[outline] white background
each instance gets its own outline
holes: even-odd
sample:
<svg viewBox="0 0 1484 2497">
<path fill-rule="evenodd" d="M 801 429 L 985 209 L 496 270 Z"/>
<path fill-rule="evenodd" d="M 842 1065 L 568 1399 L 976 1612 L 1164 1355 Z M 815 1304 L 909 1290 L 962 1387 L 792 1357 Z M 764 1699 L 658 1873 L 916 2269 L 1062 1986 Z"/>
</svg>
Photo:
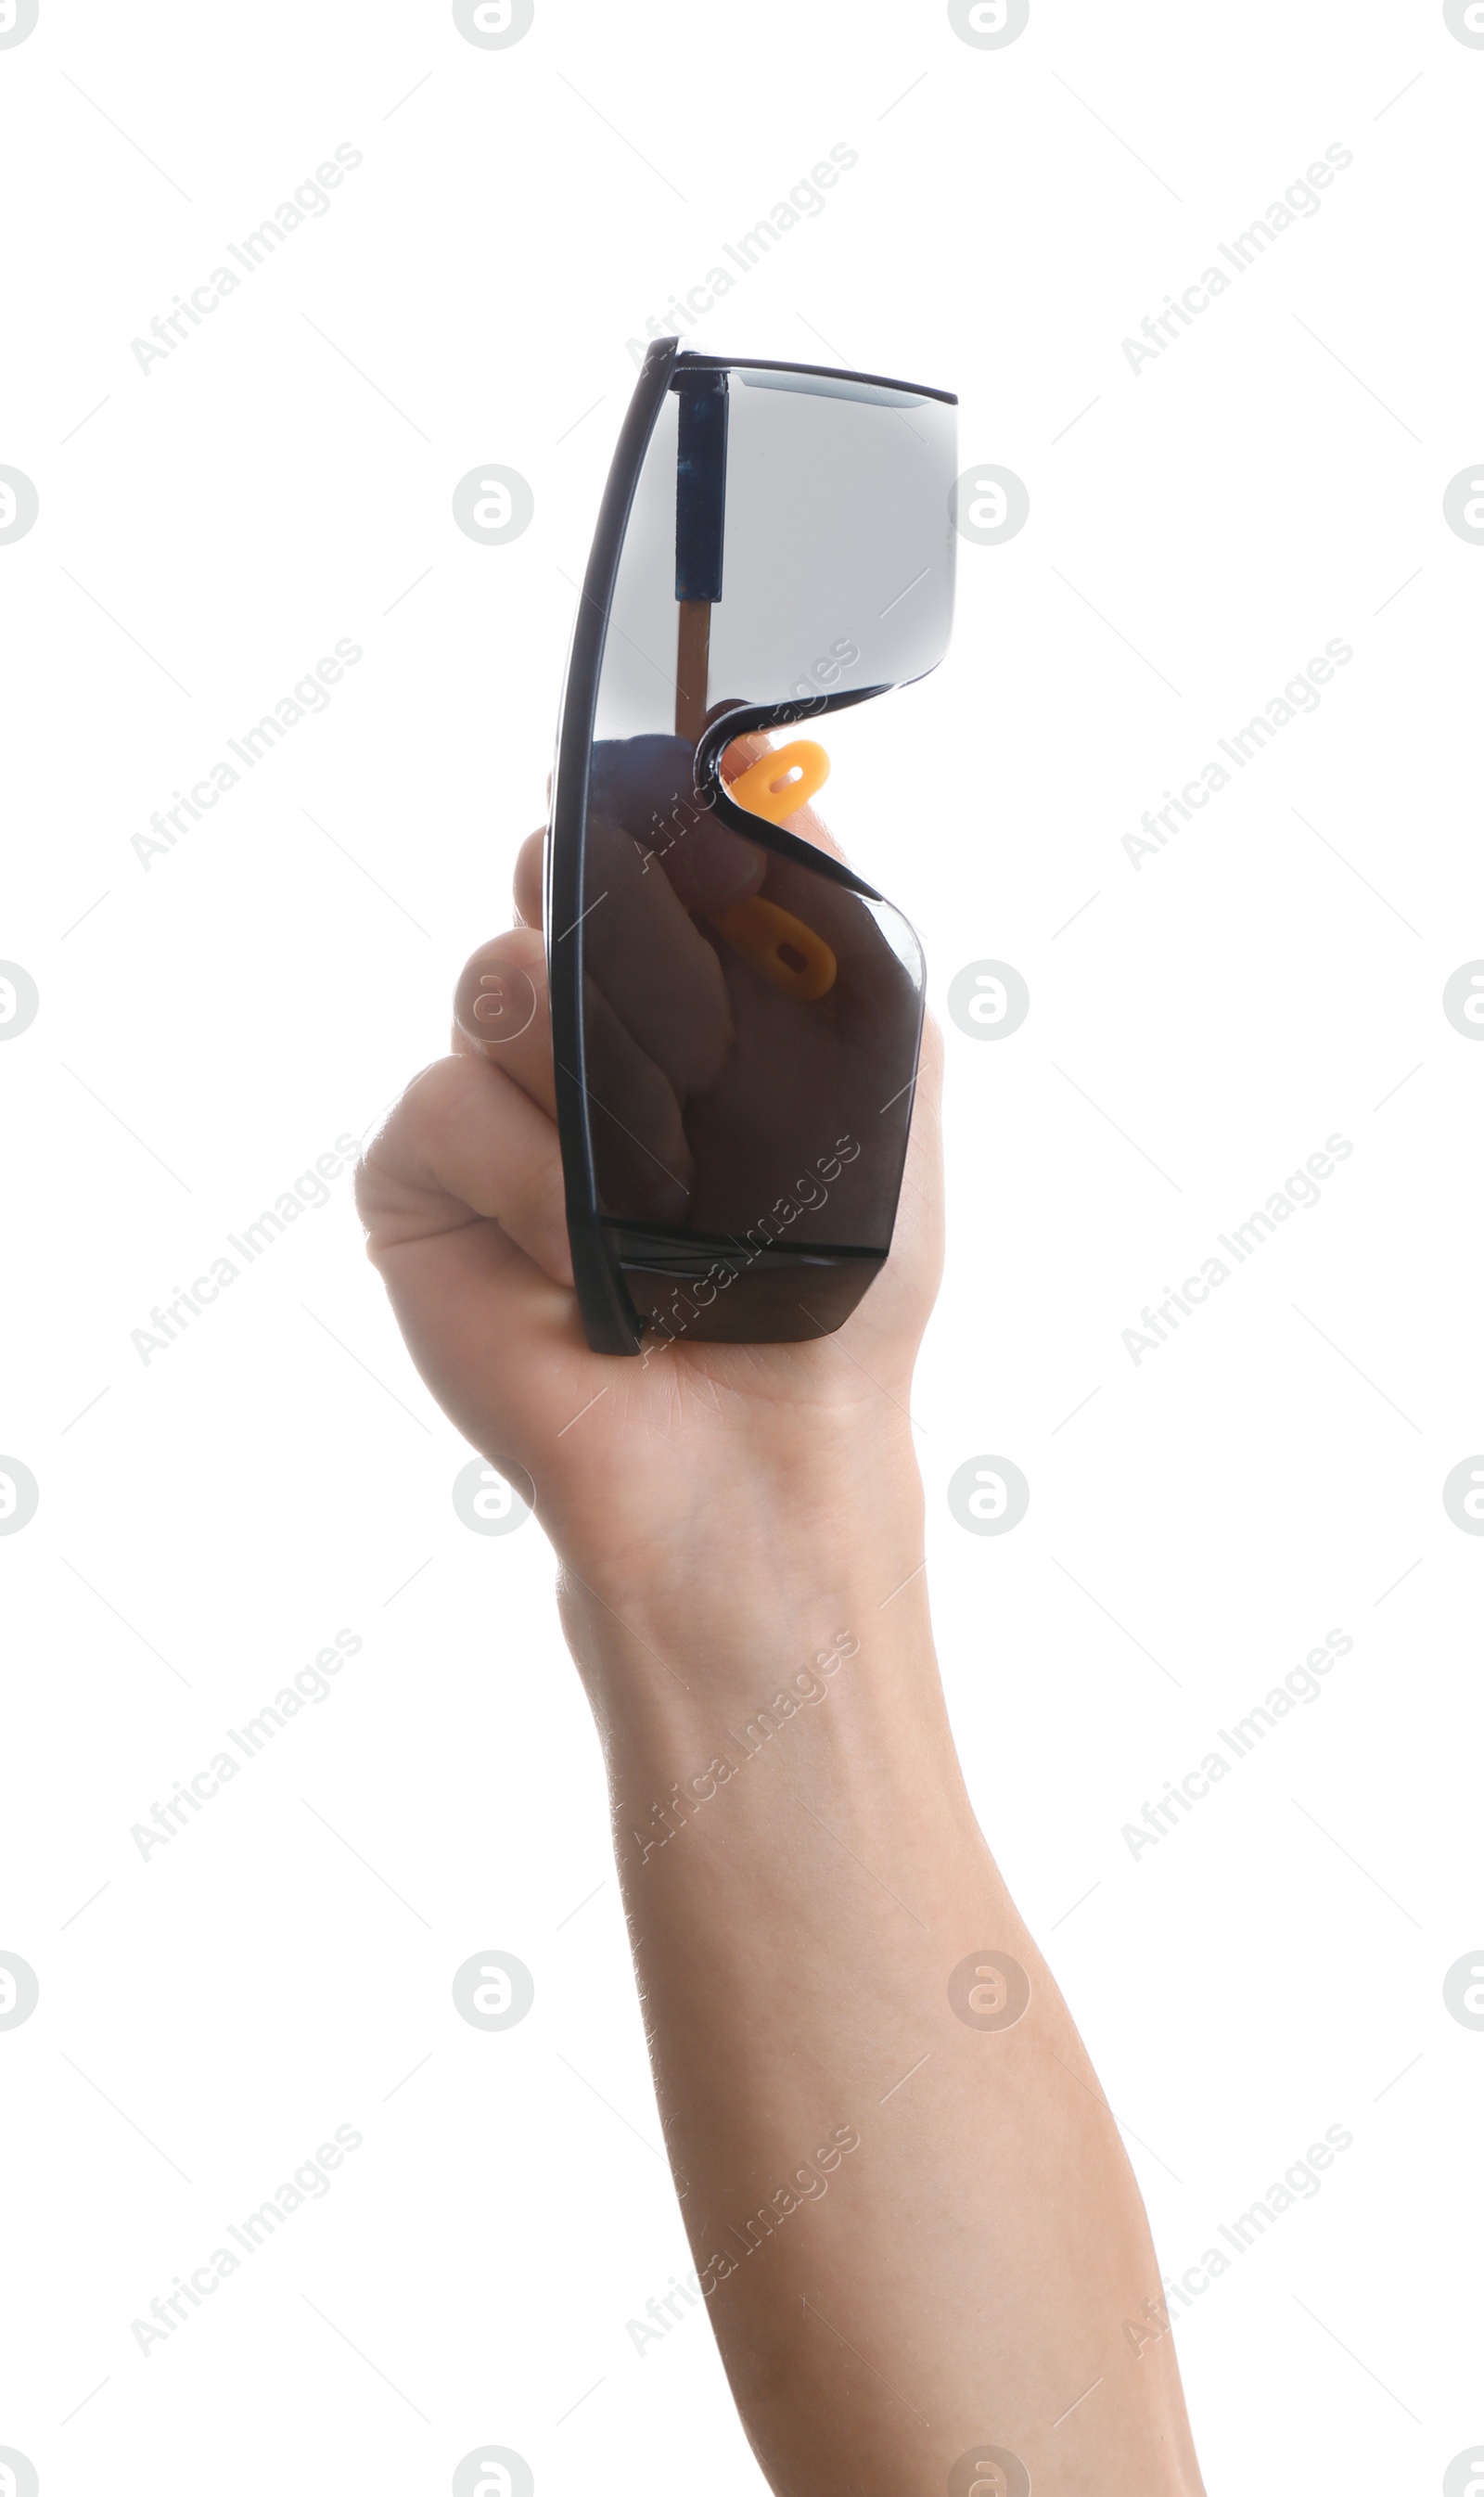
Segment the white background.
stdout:
<svg viewBox="0 0 1484 2497">
<path fill-rule="evenodd" d="M 1 1943 L 37 1970 L 40 2007 L 0 2040 L 6 2139 L 0 2438 L 65 2491 L 441 2490 L 482 2438 L 525 2455 L 541 2491 L 760 2488 L 701 2316 L 638 2355 L 625 2325 L 688 2260 L 657 2134 L 589 1725 L 555 1628 L 544 1537 L 470 1533 L 450 1501 L 466 1450 L 415 1379 L 360 1245 L 343 1178 L 167 1350 L 142 1361 L 131 1332 L 443 1045 L 452 981 L 472 944 L 504 925 L 514 849 L 540 813 L 575 582 L 645 330 L 839 142 L 860 162 L 691 334 L 704 347 L 854 364 L 959 390 L 964 457 L 1024 478 L 1031 518 L 1011 544 L 963 548 L 956 642 L 937 677 L 869 713 L 827 806 L 856 858 L 922 930 L 937 1006 L 965 963 L 1008 960 L 1031 989 L 1024 1028 L 993 1046 L 949 1027 L 950 1267 L 916 1394 L 939 1646 L 968 1774 L 993 1846 L 1066 1989 L 1128 2137 L 1167 2269 L 1185 2268 L 1332 2124 L 1354 2146 L 1199 2302 L 1179 2334 L 1210 2489 L 1437 2488 L 1480 2437 L 1477 2110 L 1484 2039 L 1444 2008 L 1444 1972 L 1481 1945 L 1478 1540 L 1444 1514 L 1443 1477 L 1484 1443 L 1478 1302 L 1480 1049 L 1443 1018 L 1443 980 L 1484 951 L 1477 753 L 1479 550 L 1444 525 L 1443 490 L 1482 451 L 1477 278 L 1484 60 L 1431 5 L 1259 0 L 1240 12 L 1040 0 L 1012 47 L 971 48 L 937 6 L 538 2 L 522 42 L 478 49 L 440 5 L 42 5 L 35 33 L 0 53 L 0 205 L 8 266 L 0 458 L 37 485 L 37 525 L 0 553 L 6 893 L 0 950 L 39 984 L 37 1019 L 4 1047 L 8 1350 L 0 1442 L 40 1483 L 37 1517 L 0 1546 L 6 1608 Z M 332 1690 L 145 1863 L 129 1831 L 345 1626 L 364 1642 Z M 129 2328 L 342 2123 L 364 2135 L 332 2187 L 146 2357 Z M 1121 1828 L 1337 1626 L 1354 1651 L 1178 1829 L 1134 1860 Z M 1334 637 L 1354 660 L 1195 823 L 1136 869 L 1122 840 Z M 1335 1132 L 1354 1145 L 1321 1194 L 1137 1367 L 1121 1336 Z M 187 839 L 144 867 L 131 840 L 344 636 L 363 659 Z M 130 347 L 344 142 L 364 160 L 257 273 L 146 375 Z M 1121 346 L 1335 143 L 1355 162 L 1169 350 L 1133 371 Z M 945 1502 L 954 1470 L 988 1451 L 1023 1468 L 1032 1501 L 1012 1535 L 965 1534 Z M 492 460 L 529 480 L 536 518 L 508 547 L 472 544 L 450 517 L 456 482 Z M 491 1946 L 528 1963 L 536 2007 L 496 2037 L 456 2015 L 453 1970 Z"/>
</svg>

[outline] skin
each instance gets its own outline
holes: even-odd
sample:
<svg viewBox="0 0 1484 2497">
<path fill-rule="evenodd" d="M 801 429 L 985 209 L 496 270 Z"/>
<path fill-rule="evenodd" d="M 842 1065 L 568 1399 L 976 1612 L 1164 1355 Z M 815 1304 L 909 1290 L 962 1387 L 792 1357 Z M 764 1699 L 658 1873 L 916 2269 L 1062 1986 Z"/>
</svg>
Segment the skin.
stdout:
<svg viewBox="0 0 1484 2497">
<path fill-rule="evenodd" d="M 467 1439 L 534 1497 L 558 1559 L 560 1614 L 602 1743 L 658 2102 L 696 2272 L 745 2428 L 771 2488 L 795 2497 L 1200 2497 L 1200 2482 L 1145 2213 L 1114 2119 L 1056 1984 L 1009 1897 L 970 1808 L 942 1703 L 923 1572 L 923 1498 L 906 1416 L 914 1360 L 940 1273 L 939 1038 L 927 1033 L 893 1254 L 846 1327 L 822 1341 L 778 1346 L 674 1343 L 628 1361 L 587 1351 L 571 1288 L 546 1004 L 538 833 L 521 852 L 516 928 L 478 950 L 458 984 L 453 1053 L 417 1076 L 366 1153 L 357 1186 L 369 1248 L 421 1375 Z M 693 1029 L 673 1044 L 691 1057 L 667 1068 L 662 1001 L 638 984 L 627 1009 L 635 1088 L 664 1120 L 705 1070 Z M 661 911 L 707 870 L 673 865 Z M 807 809 L 789 828 L 833 848 Z M 761 749 L 739 741 L 728 776 Z"/>
</svg>

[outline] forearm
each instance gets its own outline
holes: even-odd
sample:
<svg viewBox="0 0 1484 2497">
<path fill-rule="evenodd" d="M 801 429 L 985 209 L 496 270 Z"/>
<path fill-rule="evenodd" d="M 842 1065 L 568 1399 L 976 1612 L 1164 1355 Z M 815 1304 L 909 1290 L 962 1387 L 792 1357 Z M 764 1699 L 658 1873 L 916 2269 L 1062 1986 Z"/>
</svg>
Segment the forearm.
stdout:
<svg viewBox="0 0 1484 2497">
<path fill-rule="evenodd" d="M 812 1448 L 795 1476 L 743 1471 L 736 1497 L 702 1513 L 679 1564 L 638 1553 L 601 1583 L 567 1578 L 563 1614 L 596 1711 L 612 1782 L 616 1836 L 662 2115 L 699 2278 L 743 2418 L 773 2485 L 790 2497 L 871 2489 L 943 2497 L 952 2466 L 980 2443 L 1019 2455 L 1041 2492 L 1099 2487 L 1105 2497 L 1176 2497 L 1198 2488 L 1167 2334 L 1135 2355 L 1124 2325 L 1161 2293 L 1137 2189 L 1075 2029 L 997 1875 L 966 1798 L 946 1720 L 927 1619 L 919 1484 L 909 1449 L 894 1437 L 864 1457 Z M 968 2469 L 962 2493 L 998 2483 Z"/>
</svg>

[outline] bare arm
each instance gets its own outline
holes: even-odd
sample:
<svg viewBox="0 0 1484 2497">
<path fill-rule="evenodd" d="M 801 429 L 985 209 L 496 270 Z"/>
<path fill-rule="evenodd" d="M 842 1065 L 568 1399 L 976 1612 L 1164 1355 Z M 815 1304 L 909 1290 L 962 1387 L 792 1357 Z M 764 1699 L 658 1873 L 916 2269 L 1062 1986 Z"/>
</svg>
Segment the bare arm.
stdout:
<svg viewBox="0 0 1484 2497">
<path fill-rule="evenodd" d="M 771 2483 L 780 2491 L 943 2491 L 970 2448 L 987 2449 L 953 2489 L 1000 2497 L 992 2450 L 1017 2456 L 1037 2488 L 1140 2497 L 1199 2487 L 1168 2336 L 1151 2337 L 1141 2301 L 1162 2294 L 1138 2192 L 1076 2029 L 1006 1892 L 970 1810 L 944 1716 L 922 1586 L 920 1499 L 909 1448 L 858 1426 L 839 1465 L 816 1443 L 739 1530 L 724 1508 L 662 1588 L 625 1575 L 601 1600 L 572 1589 L 563 1609 L 604 1731 L 616 1832 L 665 2131 L 702 2289 L 745 2424 Z M 1141 2359 L 1121 2326 L 1143 2325 Z"/>
<path fill-rule="evenodd" d="M 602 1360 L 585 1351 L 569 1284 L 539 940 L 525 928 L 481 951 L 460 983 L 456 1055 L 419 1077 L 367 1154 L 361 1195 L 372 1246 L 415 1357 L 457 1423 L 492 1461 L 526 1472 L 560 1560 L 562 1618 L 598 1723 L 664 2131 L 705 2299 L 743 2420 L 772 2487 L 794 2497 L 1199 2497 L 1171 2336 L 1146 2337 L 1160 2280 L 1135 2181 L 1077 2032 L 999 1878 L 965 1795 L 937 1680 L 923 1575 L 921 1489 L 901 1409 L 937 1274 L 935 1047 L 920 1086 L 906 1195 L 890 1266 L 838 1339 L 785 1347 L 670 1346 L 643 1362 Z M 482 973 L 504 980 L 511 1038 L 469 1011 Z M 517 899 L 534 921 L 538 888 L 527 853 Z"/>
</svg>

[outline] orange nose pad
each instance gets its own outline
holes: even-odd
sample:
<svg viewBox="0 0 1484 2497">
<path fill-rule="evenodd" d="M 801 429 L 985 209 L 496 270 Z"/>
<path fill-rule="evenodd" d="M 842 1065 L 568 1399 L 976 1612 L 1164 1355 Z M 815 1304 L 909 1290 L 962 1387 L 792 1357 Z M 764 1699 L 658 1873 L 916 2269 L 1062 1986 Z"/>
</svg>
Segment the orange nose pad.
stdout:
<svg viewBox="0 0 1484 2497">
<path fill-rule="evenodd" d="M 741 806 L 777 825 L 806 804 L 829 778 L 830 761 L 826 750 L 815 742 L 799 740 L 764 755 L 727 785 L 727 794 Z"/>
<path fill-rule="evenodd" d="M 712 924 L 730 944 L 777 990 L 799 1001 L 808 1003 L 824 997 L 834 986 L 837 975 L 837 957 L 821 937 L 791 912 L 756 895 L 733 904 L 712 917 Z"/>
</svg>

